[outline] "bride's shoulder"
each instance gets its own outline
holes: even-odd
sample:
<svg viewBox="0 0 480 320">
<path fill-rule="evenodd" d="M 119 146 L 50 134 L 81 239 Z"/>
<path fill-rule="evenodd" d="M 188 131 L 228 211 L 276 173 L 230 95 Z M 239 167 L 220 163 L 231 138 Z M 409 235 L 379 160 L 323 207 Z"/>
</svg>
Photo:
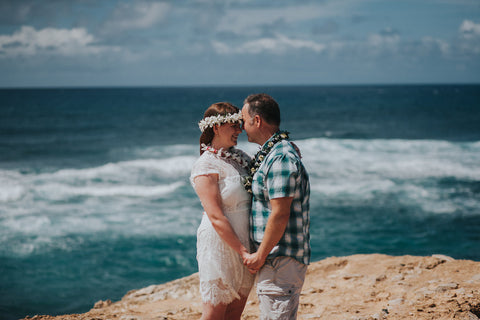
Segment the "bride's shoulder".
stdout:
<svg viewBox="0 0 480 320">
<path fill-rule="evenodd" d="M 209 174 L 219 174 L 222 172 L 222 168 L 221 163 L 219 163 L 217 159 L 206 153 L 204 153 L 195 161 L 192 167 L 191 172 L 191 178 L 194 178 L 195 176 Z"/>
<path fill-rule="evenodd" d="M 218 161 L 217 157 L 215 157 L 215 155 L 210 152 L 205 152 L 198 158 L 197 158 L 194 164 L 194 166 L 196 166 L 204 164 L 209 164 L 214 163 Z"/>
</svg>

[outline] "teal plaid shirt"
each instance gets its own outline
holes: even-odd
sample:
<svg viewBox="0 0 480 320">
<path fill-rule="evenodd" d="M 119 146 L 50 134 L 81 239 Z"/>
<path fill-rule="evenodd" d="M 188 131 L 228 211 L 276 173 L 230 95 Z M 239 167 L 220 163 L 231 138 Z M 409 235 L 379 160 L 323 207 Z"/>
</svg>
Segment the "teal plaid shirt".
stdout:
<svg viewBox="0 0 480 320">
<path fill-rule="evenodd" d="M 271 212 L 270 199 L 289 197 L 293 197 L 289 221 L 284 234 L 279 242 L 271 251 L 268 258 L 279 256 L 289 256 L 304 264 L 309 264 L 311 255 L 309 225 L 310 221 L 309 212 L 309 206 L 310 188 L 308 175 L 294 147 L 286 140 L 282 140 L 275 145 L 266 157 L 253 177 L 252 186 L 252 212 L 250 217 L 251 229 L 251 237 L 257 249 L 263 238 L 268 218 Z"/>
</svg>

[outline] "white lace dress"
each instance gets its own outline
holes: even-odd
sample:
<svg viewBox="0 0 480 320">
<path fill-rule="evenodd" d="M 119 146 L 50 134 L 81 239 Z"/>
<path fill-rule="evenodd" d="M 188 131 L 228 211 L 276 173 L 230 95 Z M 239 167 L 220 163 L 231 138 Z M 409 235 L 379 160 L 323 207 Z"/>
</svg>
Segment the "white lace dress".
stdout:
<svg viewBox="0 0 480 320">
<path fill-rule="evenodd" d="M 216 305 L 220 303 L 227 304 L 241 297 L 238 295 L 248 296 L 254 281 L 254 277 L 243 264 L 241 256 L 222 240 L 216 232 L 206 214 L 204 212 L 197 234 L 197 259 L 199 268 L 200 290 L 203 301 Z M 246 248 L 250 249 L 249 230 L 249 217 L 251 202 L 251 196 L 244 190 L 242 178 L 248 172 L 235 161 L 226 160 L 211 152 L 205 151 L 195 163 L 192 169 L 190 180 L 195 189 L 195 177 L 202 175 L 213 174 L 219 174 L 219 185 L 222 201 L 222 209 L 239 239 Z"/>
</svg>

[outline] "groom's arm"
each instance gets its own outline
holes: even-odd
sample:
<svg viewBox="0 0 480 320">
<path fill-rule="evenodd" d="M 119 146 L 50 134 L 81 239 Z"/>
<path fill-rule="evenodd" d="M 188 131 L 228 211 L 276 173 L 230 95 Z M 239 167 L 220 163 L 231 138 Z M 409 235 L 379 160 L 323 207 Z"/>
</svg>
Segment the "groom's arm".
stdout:
<svg viewBox="0 0 480 320">
<path fill-rule="evenodd" d="M 270 202 L 272 210 L 268 219 L 263 239 L 261 244 L 256 252 L 248 256 L 248 258 L 244 259 L 244 263 L 249 269 L 253 273 L 259 270 L 263 265 L 271 250 L 275 247 L 282 237 L 284 233 L 290 217 L 290 210 L 293 199 L 293 197 L 281 198 L 271 199 Z"/>
</svg>

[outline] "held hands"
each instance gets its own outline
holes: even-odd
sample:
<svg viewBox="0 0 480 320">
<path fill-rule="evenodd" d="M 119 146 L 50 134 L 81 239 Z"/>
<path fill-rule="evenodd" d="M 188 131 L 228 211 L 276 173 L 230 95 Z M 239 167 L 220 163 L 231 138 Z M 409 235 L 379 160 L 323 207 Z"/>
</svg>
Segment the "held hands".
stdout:
<svg viewBox="0 0 480 320">
<path fill-rule="evenodd" d="M 249 253 L 242 255 L 243 262 L 245 266 L 247 266 L 248 269 L 250 273 L 254 274 L 258 272 L 264 264 L 265 262 L 266 257 L 263 257 L 257 252 L 250 254 Z"/>
</svg>

